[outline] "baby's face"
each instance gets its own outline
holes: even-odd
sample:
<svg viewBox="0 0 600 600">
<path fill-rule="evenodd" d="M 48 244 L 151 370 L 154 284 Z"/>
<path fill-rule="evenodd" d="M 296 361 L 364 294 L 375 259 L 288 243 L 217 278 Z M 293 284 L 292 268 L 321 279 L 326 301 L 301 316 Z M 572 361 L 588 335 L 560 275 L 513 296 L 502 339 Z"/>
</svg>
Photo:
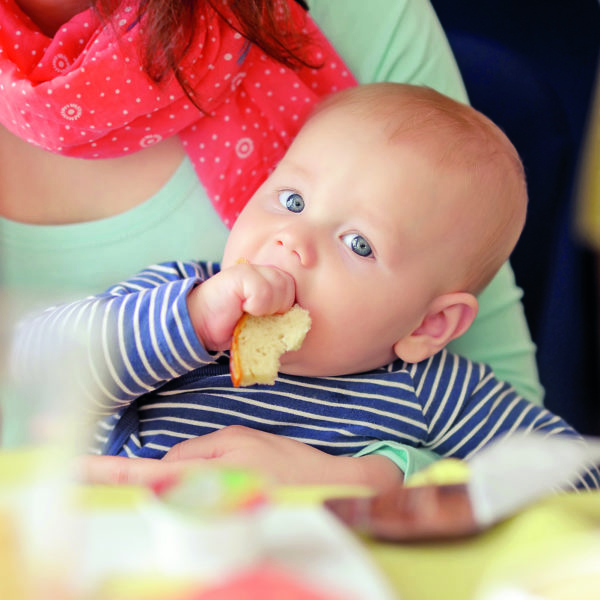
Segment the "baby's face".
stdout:
<svg viewBox="0 0 600 600">
<path fill-rule="evenodd" d="M 297 303 L 309 310 L 313 324 L 302 348 L 283 357 L 282 372 L 303 375 L 332 375 L 363 371 L 391 362 L 395 357 L 393 344 L 419 326 L 428 304 L 438 294 L 439 237 L 444 231 L 444 218 L 437 217 L 435 177 L 427 161 L 408 149 L 390 145 L 372 122 L 360 123 L 345 110 L 335 109 L 318 115 L 305 126 L 273 173 L 256 192 L 234 225 L 225 250 L 223 268 L 230 266 L 242 257 L 252 263 L 278 266 L 295 278 Z"/>
</svg>

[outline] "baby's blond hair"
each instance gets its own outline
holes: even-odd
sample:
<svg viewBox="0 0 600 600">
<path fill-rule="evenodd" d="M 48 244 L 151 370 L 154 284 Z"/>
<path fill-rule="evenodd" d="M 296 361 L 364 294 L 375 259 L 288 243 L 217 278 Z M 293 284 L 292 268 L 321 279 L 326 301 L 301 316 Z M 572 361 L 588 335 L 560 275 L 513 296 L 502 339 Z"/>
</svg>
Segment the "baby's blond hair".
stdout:
<svg viewBox="0 0 600 600">
<path fill-rule="evenodd" d="M 466 260 L 457 263 L 453 270 L 455 276 L 449 286 L 477 293 L 489 282 L 514 249 L 525 222 L 527 195 L 524 168 L 516 150 L 505 134 L 488 118 L 468 105 L 460 103 L 429 88 L 406 84 L 388 83 L 377 83 L 354 87 L 332 95 L 318 105 L 310 118 L 335 108 L 348 108 L 358 117 L 384 124 L 384 133 L 391 144 L 409 144 L 411 148 L 425 156 L 439 173 L 441 182 L 452 178 L 453 185 L 446 188 L 460 190 L 448 201 L 462 199 L 466 208 L 464 218 L 469 220 L 466 237 L 461 242 Z M 440 182 L 440 200 L 444 200 L 446 191 Z"/>
</svg>

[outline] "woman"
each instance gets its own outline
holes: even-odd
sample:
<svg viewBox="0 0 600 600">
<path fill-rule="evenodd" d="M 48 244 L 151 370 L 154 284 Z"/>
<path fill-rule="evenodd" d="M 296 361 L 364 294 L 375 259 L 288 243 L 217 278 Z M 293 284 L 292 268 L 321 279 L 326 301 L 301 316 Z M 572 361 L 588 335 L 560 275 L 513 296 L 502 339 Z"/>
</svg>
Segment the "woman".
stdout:
<svg viewBox="0 0 600 600">
<path fill-rule="evenodd" d="M 305 19 L 304 9 L 295 1 L 245 3 L 241 14 L 220 3 L 149 0 L 120 4 L 111 15 L 110 2 L 98 2 L 96 10 L 88 9 L 85 0 L 10 0 L 0 6 L 3 26 L 0 30 L 0 107 L 0 246 L 3 289 L 17 314 L 26 308 L 101 290 L 116 279 L 124 279 L 144 266 L 167 259 L 214 258 L 220 256 L 227 231 L 236 211 L 280 156 L 313 101 L 338 86 L 378 80 L 394 80 L 428 85 L 462 101 L 467 99 L 458 71 L 438 21 L 427 0 L 310 0 L 309 13 L 333 47 Z M 511 382 L 526 398 L 540 402 L 541 396 L 532 344 L 510 268 L 507 264 L 480 298 L 480 314 L 470 332 L 453 345 L 452 350 L 492 365 L 498 376 Z M 243 136 L 220 148 L 222 129 L 210 127 L 228 116 L 222 107 L 235 103 L 240 131 L 259 130 L 260 153 Z M 385 445 L 371 450 L 392 458 L 407 473 L 422 456 Z M 152 122 L 149 137 L 132 145 L 130 136 L 143 130 L 146 117 Z M 263 75 L 246 76 L 247 64 L 259 65 L 265 55 Z M 302 112 L 291 110 L 298 101 L 297 89 L 304 91 Z M 258 111 L 254 120 L 244 121 L 245 110 Z M 227 160 L 236 158 L 226 170 L 216 158 Z M 103 148 L 95 153 L 95 140 L 103 140 Z"/>
</svg>

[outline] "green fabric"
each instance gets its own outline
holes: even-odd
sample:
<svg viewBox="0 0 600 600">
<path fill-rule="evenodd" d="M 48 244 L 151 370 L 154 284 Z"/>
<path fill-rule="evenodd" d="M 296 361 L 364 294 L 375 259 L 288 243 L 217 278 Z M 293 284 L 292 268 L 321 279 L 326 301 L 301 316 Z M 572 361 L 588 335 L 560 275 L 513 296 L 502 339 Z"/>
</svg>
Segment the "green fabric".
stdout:
<svg viewBox="0 0 600 600">
<path fill-rule="evenodd" d="M 376 81 L 395 81 L 429 86 L 460 101 L 467 101 L 467 96 L 459 71 L 444 33 L 431 4 L 426 0 L 319 0 L 309 0 L 310 13 L 360 82 L 365 83 Z"/>
<path fill-rule="evenodd" d="M 535 404 L 543 405 L 543 389 L 539 382 L 535 357 L 535 347 L 529 335 L 527 323 L 521 302 L 522 291 L 516 286 L 512 269 L 506 264 L 479 297 L 479 313 L 473 325 L 464 335 L 450 343 L 448 347 L 451 351 L 467 356 L 472 359 L 492 365 L 498 378 L 510 382 L 520 394 Z"/>
<path fill-rule="evenodd" d="M 426 449 L 410 447 L 393 441 L 384 441 L 382 442 L 376 442 L 364 448 L 354 456 L 358 457 L 373 454 L 381 455 L 393 461 L 403 473 L 405 480 L 410 476 L 428 466 L 439 458 L 436 454 Z"/>
</svg>

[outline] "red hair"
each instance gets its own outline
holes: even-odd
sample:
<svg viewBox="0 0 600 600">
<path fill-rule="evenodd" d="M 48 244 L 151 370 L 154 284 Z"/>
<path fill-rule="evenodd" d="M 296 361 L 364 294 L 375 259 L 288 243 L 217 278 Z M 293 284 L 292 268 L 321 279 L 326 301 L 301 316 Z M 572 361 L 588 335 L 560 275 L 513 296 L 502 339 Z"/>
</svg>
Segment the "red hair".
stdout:
<svg viewBox="0 0 600 600">
<path fill-rule="evenodd" d="M 222 17 L 223 3 L 231 12 L 236 22 L 233 26 L 250 42 L 260 47 L 265 53 L 284 65 L 292 68 L 309 64 L 303 57 L 303 48 L 307 43 L 306 35 L 294 29 L 288 3 L 284 0 L 138 0 L 138 20 L 142 25 L 140 55 L 143 68 L 150 78 L 159 83 L 172 73 L 192 100 L 194 95 L 193 90 L 179 68 L 194 38 L 201 14 Z M 120 0 L 93 0 L 97 11 L 104 18 L 109 19 Z M 303 2 L 297 0 L 299 4 L 305 6 Z"/>
</svg>

